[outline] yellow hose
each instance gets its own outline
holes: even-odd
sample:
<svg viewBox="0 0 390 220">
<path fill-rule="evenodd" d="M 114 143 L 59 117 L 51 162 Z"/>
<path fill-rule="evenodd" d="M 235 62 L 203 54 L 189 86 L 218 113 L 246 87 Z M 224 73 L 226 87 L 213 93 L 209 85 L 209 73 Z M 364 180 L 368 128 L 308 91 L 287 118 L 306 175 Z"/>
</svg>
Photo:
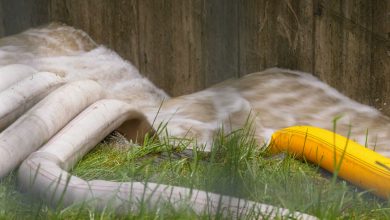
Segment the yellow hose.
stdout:
<svg viewBox="0 0 390 220">
<path fill-rule="evenodd" d="M 294 126 L 279 130 L 273 134 L 270 146 L 270 151 L 274 153 L 283 152 L 287 152 L 293 154 L 299 158 L 303 158 L 310 162 L 314 163 L 331 172 L 337 172 L 338 176 L 362 188 L 370 190 L 376 195 L 386 199 L 390 198 L 390 159 L 379 154 L 347 138 L 324 129 L 308 126 Z"/>
</svg>

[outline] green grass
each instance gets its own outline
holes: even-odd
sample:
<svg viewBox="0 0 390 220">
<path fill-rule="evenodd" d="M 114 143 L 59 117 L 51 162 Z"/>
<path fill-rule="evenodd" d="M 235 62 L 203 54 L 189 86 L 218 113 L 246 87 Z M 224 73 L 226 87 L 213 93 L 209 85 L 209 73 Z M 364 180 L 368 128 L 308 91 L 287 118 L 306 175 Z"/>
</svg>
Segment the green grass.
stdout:
<svg viewBox="0 0 390 220">
<path fill-rule="evenodd" d="M 322 219 L 390 219 L 390 202 L 379 199 L 367 192 L 358 189 L 342 180 L 332 181 L 332 175 L 313 165 L 295 159 L 287 155 L 282 155 L 271 157 L 255 143 L 247 129 L 241 129 L 227 136 L 219 135 L 216 139 L 211 154 L 193 150 L 184 150 L 186 146 L 184 142 L 175 148 L 168 144 L 167 140 L 158 141 L 148 138 L 142 146 L 136 146 L 118 147 L 116 141 L 106 141 L 99 145 L 91 152 L 73 169 L 72 173 L 87 180 L 98 179 L 121 181 L 146 181 L 196 188 L 238 197 L 269 204 L 311 214 Z M 168 205 L 152 210 L 142 209 L 138 212 L 123 216 L 118 216 L 109 210 L 100 213 L 81 206 L 58 208 L 49 207 L 39 199 L 19 192 L 16 186 L 15 175 L 13 174 L 0 181 L 0 219 L 172 219 L 190 219 L 209 218 L 206 214 L 198 217 L 189 207 L 184 206 L 177 211 Z"/>
</svg>

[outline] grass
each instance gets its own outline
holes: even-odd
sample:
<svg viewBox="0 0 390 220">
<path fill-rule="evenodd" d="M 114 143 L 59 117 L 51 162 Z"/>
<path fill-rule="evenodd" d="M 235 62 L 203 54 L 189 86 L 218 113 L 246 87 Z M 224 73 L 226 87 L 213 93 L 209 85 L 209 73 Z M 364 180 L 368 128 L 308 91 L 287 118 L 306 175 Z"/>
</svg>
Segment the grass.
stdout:
<svg viewBox="0 0 390 220">
<path fill-rule="evenodd" d="M 369 193 L 356 188 L 342 180 L 332 181 L 332 175 L 324 171 L 315 165 L 296 160 L 292 156 L 282 155 L 270 157 L 267 152 L 255 144 L 248 129 L 242 129 L 227 135 L 218 135 L 210 153 L 193 150 L 185 150 L 186 144 L 180 144 L 176 148 L 169 144 L 173 140 L 157 141 L 147 137 L 143 146 L 121 145 L 116 141 L 107 140 L 99 145 L 91 152 L 83 158 L 73 170 L 73 174 L 88 180 L 95 179 L 100 179 L 120 181 L 146 181 L 196 188 L 218 193 L 234 196 L 303 212 L 316 216 L 322 219 L 390 219 L 390 206 L 389 202 L 377 198 Z M 211 218 L 206 215 L 198 216 L 188 207 L 184 206 L 177 211 L 168 205 L 150 210 L 142 209 L 138 212 L 123 216 L 118 216 L 109 210 L 100 213 L 82 206 L 59 208 L 48 207 L 44 202 L 37 198 L 19 192 L 16 186 L 15 175 L 13 174 L 0 181 L 0 219 L 188 219 Z"/>
</svg>

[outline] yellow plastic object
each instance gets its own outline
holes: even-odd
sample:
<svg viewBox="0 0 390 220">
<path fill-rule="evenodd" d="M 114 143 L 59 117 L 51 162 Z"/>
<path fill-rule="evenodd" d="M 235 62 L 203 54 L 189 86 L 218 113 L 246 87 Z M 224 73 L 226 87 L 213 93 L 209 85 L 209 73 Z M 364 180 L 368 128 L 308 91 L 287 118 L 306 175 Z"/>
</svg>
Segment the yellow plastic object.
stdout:
<svg viewBox="0 0 390 220">
<path fill-rule="evenodd" d="M 286 151 L 300 158 L 304 158 L 309 161 L 317 164 L 323 168 L 331 172 L 338 171 L 338 176 L 360 187 L 371 190 L 376 195 L 386 199 L 390 198 L 390 159 L 379 154 L 353 141 L 335 133 L 324 129 L 308 126 L 295 126 L 279 130 L 273 134 L 270 146 L 271 152 L 276 153 Z"/>
</svg>

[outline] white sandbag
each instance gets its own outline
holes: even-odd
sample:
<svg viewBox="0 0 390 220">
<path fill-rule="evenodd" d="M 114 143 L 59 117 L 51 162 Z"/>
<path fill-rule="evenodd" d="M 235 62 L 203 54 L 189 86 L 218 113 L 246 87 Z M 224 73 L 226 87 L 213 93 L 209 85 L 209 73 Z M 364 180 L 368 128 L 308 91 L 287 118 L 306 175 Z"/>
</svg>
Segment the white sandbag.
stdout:
<svg viewBox="0 0 390 220">
<path fill-rule="evenodd" d="M 88 106 L 103 97 L 103 90 L 99 84 L 94 81 L 88 80 L 83 81 L 79 81 L 64 85 L 52 93 L 41 101 L 1 133 L 0 134 L 0 178 L 5 176 L 16 167 L 31 153 L 35 151 L 45 143 L 55 134 L 80 112 Z"/>
<path fill-rule="evenodd" d="M 80 114 L 38 151 L 31 154 L 21 165 L 18 172 L 18 183 L 22 189 L 39 195 L 52 205 L 60 205 L 82 204 L 93 207 L 98 210 L 113 210 L 126 213 L 138 211 L 140 201 L 146 201 L 147 208 L 156 208 L 164 203 L 168 203 L 177 208 L 184 203 L 190 205 L 196 213 L 216 214 L 219 210 L 225 214 L 229 213 L 233 216 L 242 217 L 249 213 L 257 213 L 259 219 L 263 216 L 273 217 L 278 216 L 293 216 L 299 219 L 316 219 L 315 217 L 264 204 L 257 203 L 240 199 L 199 190 L 153 183 L 137 182 L 115 182 L 100 180 L 87 181 L 71 175 L 66 171 L 72 167 L 90 150 L 107 135 L 122 124 L 135 119 L 146 120 L 142 113 L 123 102 L 115 100 L 101 100 L 88 108 Z"/>
<path fill-rule="evenodd" d="M 45 72 L 41 72 L 32 75 L 17 83 L 5 90 L 0 93 L 0 131 L 7 127 L 25 112 L 55 89 L 62 85 L 65 82 L 62 78 L 53 73 Z"/>
<path fill-rule="evenodd" d="M 36 70 L 29 66 L 20 64 L 10 64 L 12 65 L 8 65 L 1 67 L 0 68 L 0 91 L 3 91 L 17 82 L 27 77 L 32 75 L 32 74 L 37 72 Z"/>
</svg>

